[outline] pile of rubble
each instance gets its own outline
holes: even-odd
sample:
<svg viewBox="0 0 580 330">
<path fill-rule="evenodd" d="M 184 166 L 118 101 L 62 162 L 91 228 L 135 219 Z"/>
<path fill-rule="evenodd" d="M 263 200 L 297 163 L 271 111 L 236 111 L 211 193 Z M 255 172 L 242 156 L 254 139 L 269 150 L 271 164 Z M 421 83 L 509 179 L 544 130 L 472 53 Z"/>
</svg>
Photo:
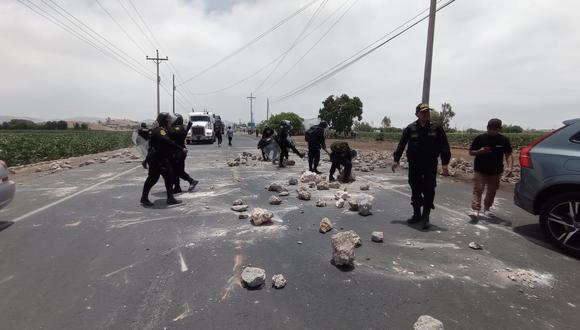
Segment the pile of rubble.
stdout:
<svg viewBox="0 0 580 330">
<path fill-rule="evenodd" d="M 242 285 L 249 289 L 259 289 L 265 285 L 266 273 L 264 269 L 255 267 L 248 266 L 244 268 L 241 274 Z M 272 287 L 277 289 L 281 289 L 285 287 L 287 282 L 285 278 L 282 274 L 277 274 L 272 277 Z"/>
<path fill-rule="evenodd" d="M 388 167 L 390 162 L 392 159 L 392 154 L 385 151 L 381 152 L 375 150 L 371 151 L 359 151 L 357 158 L 353 160 L 353 167 L 354 171 L 367 172 L 371 172 L 378 168 L 384 169 Z"/>
</svg>

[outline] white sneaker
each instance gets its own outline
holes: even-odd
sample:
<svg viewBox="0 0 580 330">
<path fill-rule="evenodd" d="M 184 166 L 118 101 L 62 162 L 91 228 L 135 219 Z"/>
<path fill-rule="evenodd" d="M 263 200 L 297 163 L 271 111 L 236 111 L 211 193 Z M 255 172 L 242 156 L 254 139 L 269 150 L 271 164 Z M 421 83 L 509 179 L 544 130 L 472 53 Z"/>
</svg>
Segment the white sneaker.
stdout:
<svg viewBox="0 0 580 330">
<path fill-rule="evenodd" d="M 485 212 L 484 210 L 483 216 L 486 218 L 491 219 L 495 217 L 495 216 L 494 212 L 490 211 L 491 210 L 486 210 Z"/>
<path fill-rule="evenodd" d="M 477 218 L 479 215 L 479 211 L 475 210 L 471 210 L 466 214 L 471 218 Z"/>
</svg>

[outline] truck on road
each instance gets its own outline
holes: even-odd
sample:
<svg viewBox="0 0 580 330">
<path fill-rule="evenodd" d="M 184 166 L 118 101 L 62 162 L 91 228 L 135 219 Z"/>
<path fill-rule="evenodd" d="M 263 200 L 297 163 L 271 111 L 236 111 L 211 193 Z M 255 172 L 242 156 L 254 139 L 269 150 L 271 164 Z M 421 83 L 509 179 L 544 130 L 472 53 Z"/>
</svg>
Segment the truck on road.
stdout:
<svg viewBox="0 0 580 330">
<path fill-rule="evenodd" d="M 186 140 L 186 144 L 191 144 L 195 142 L 203 142 L 211 144 L 215 142 L 216 138 L 214 130 L 215 114 L 208 112 L 192 112 L 188 114 L 188 119 L 192 122 L 192 126 L 187 135 Z"/>
</svg>

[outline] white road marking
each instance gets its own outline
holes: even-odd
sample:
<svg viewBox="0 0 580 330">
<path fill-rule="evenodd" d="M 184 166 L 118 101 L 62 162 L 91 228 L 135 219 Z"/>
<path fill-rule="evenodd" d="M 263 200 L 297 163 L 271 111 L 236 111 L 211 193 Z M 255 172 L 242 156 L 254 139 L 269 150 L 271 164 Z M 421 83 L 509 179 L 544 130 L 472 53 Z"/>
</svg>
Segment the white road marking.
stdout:
<svg viewBox="0 0 580 330">
<path fill-rule="evenodd" d="M 188 267 L 185 262 L 183 255 L 181 251 L 179 251 L 179 257 L 181 272 L 184 272 L 188 271 Z"/>
<path fill-rule="evenodd" d="M 62 203 L 83 193 L 90 191 L 117 178 L 125 175 L 141 167 L 142 166 L 136 166 L 136 167 L 116 175 L 101 182 L 86 188 L 56 201 L 42 207 L 38 209 L 27 213 L 23 215 L 12 220 L 11 221 L 15 223 L 30 217 L 45 210 Z"/>
</svg>

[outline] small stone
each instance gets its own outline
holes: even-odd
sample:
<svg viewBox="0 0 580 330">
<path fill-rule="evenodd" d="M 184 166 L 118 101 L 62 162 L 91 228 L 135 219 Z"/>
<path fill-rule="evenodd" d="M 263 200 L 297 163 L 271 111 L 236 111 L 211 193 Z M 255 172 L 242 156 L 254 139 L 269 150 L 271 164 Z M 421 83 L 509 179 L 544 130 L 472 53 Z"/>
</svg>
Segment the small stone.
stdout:
<svg viewBox="0 0 580 330">
<path fill-rule="evenodd" d="M 314 182 L 309 182 L 308 185 L 309 188 L 315 188 L 316 187 L 316 183 Z"/>
<path fill-rule="evenodd" d="M 301 200 L 306 200 L 306 201 L 311 199 L 311 195 L 308 191 L 304 190 L 299 190 L 298 193 L 298 198 Z"/>
<path fill-rule="evenodd" d="M 270 191 L 280 192 L 286 190 L 278 183 L 273 183 L 269 185 L 267 189 Z"/>
<path fill-rule="evenodd" d="M 287 282 L 283 275 L 281 274 L 277 274 L 272 277 L 272 282 L 273 287 L 277 289 L 281 289 L 284 288 Z"/>
<path fill-rule="evenodd" d="M 337 200 L 341 199 L 346 200 L 350 198 L 350 195 L 345 191 L 337 191 L 335 195 L 335 199 Z"/>
<path fill-rule="evenodd" d="M 249 217 L 250 216 L 246 213 L 243 213 L 239 214 L 238 218 L 241 219 L 248 219 Z"/>
<path fill-rule="evenodd" d="M 316 202 L 316 206 L 319 207 L 326 207 L 327 205 L 326 201 L 320 200 L 320 199 Z"/>
<path fill-rule="evenodd" d="M 383 242 L 383 232 L 377 231 L 373 231 L 371 237 L 372 241 L 375 242 L 379 242 L 377 243 Z"/>
<path fill-rule="evenodd" d="M 336 234 L 331 237 L 331 243 L 333 255 L 333 261 L 336 266 L 343 267 L 350 267 L 354 266 L 354 262 L 355 256 L 354 249 L 361 245 L 360 238 L 354 231 L 348 231 L 346 232 L 341 232 Z"/>
<path fill-rule="evenodd" d="M 370 187 L 367 183 L 367 185 L 364 185 L 360 186 L 360 190 L 363 191 L 367 191 L 371 188 Z"/>
<path fill-rule="evenodd" d="M 482 246 L 479 244 L 474 242 L 470 242 L 468 245 L 471 249 L 478 250 L 482 250 Z"/>
<path fill-rule="evenodd" d="M 258 226 L 271 222 L 271 221 L 273 217 L 273 213 L 265 209 L 260 208 L 256 208 L 252 210 L 251 214 L 251 218 L 254 225 Z"/>
<path fill-rule="evenodd" d="M 260 268 L 252 267 L 246 267 L 243 271 L 241 275 L 243 285 L 244 284 L 250 288 L 257 288 L 264 285 L 266 276 L 265 270 Z"/>
<path fill-rule="evenodd" d="M 282 201 L 279 197 L 275 196 L 271 196 L 269 199 L 269 203 L 272 205 L 279 205 L 283 202 Z"/>
<path fill-rule="evenodd" d="M 337 208 L 343 208 L 345 204 L 345 200 L 343 199 L 339 199 L 335 204 Z"/>
<path fill-rule="evenodd" d="M 442 322 L 430 316 L 426 315 L 421 315 L 415 323 L 414 326 L 414 330 L 444 330 L 444 327 Z"/>
<path fill-rule="evenodd" d="M 359 214 L 363 216 L 367 216 L 371 215 L 372 203 L 368 200 L 364 200 L 358 203 L 358 210 Z"/>
<path fill-rule="evenodd" d="M 323 218 L 320 223 L 319 232 L 321 233 L 325 233 L 332 230 L 333 229 L 333 225 L 330 219 L 328 218 Z"/>
<path fill-rule="evenodd" d="M 298 185 L 298 179 L 294 177 L 290 177 L 292 178 L 289 178 L 289 185 Z"/>
<path fill-rule="evenodd" d="M 359 202 L 358 200 L 354 200 L 354 201 L 349 200 L 348 202 L 349 206 L 349 210 L 352 211 L 358 211 L 359 209 Z"/>
<path fill-rule="evenodd" d="M 317 174 L 313 172 L 307 171 L 302 174 L 300 178 L 300 182 L 304 183 L 315 182 L 316 182 L 317 178 Z"/>
<path fill-rule="evenodd" d="M 231 209 L 236 212 L 243 212 L 247 210 L 248 209 L 248 205 L 233 205 Z"/>
<path fill-rule="evenodd" d="M 299 245 L 302 245 L 304 243 L 301 241 L 297 241 L 298 246 Z"/>
<path fill-rule="evenodd" d="M 336 181 L 334 181 L 329 183 L 329 188 L 334 189 L 339 189 L 340 187 L 340 183 Z"/>
<path fill-rule="evenodd" d="M 243 200 L 242 199 L 238 199 L 234 201 L 233 204 L 235 206 L 243 205 L 245 204 Z"/>
<path fill-rule="evenodd" d="M 326 181 L 322 181 L 318 183 L 317 182 L 316 188 L 317 186 L 317 190 L 329 190 L 329 183 Z"/>
<path fill-rule="evenodd" d="M 289 196 L 289 192 L 287 191 L 283 191 L 279 193 L 279 196 L 284 197 Z"/>
</svg>

